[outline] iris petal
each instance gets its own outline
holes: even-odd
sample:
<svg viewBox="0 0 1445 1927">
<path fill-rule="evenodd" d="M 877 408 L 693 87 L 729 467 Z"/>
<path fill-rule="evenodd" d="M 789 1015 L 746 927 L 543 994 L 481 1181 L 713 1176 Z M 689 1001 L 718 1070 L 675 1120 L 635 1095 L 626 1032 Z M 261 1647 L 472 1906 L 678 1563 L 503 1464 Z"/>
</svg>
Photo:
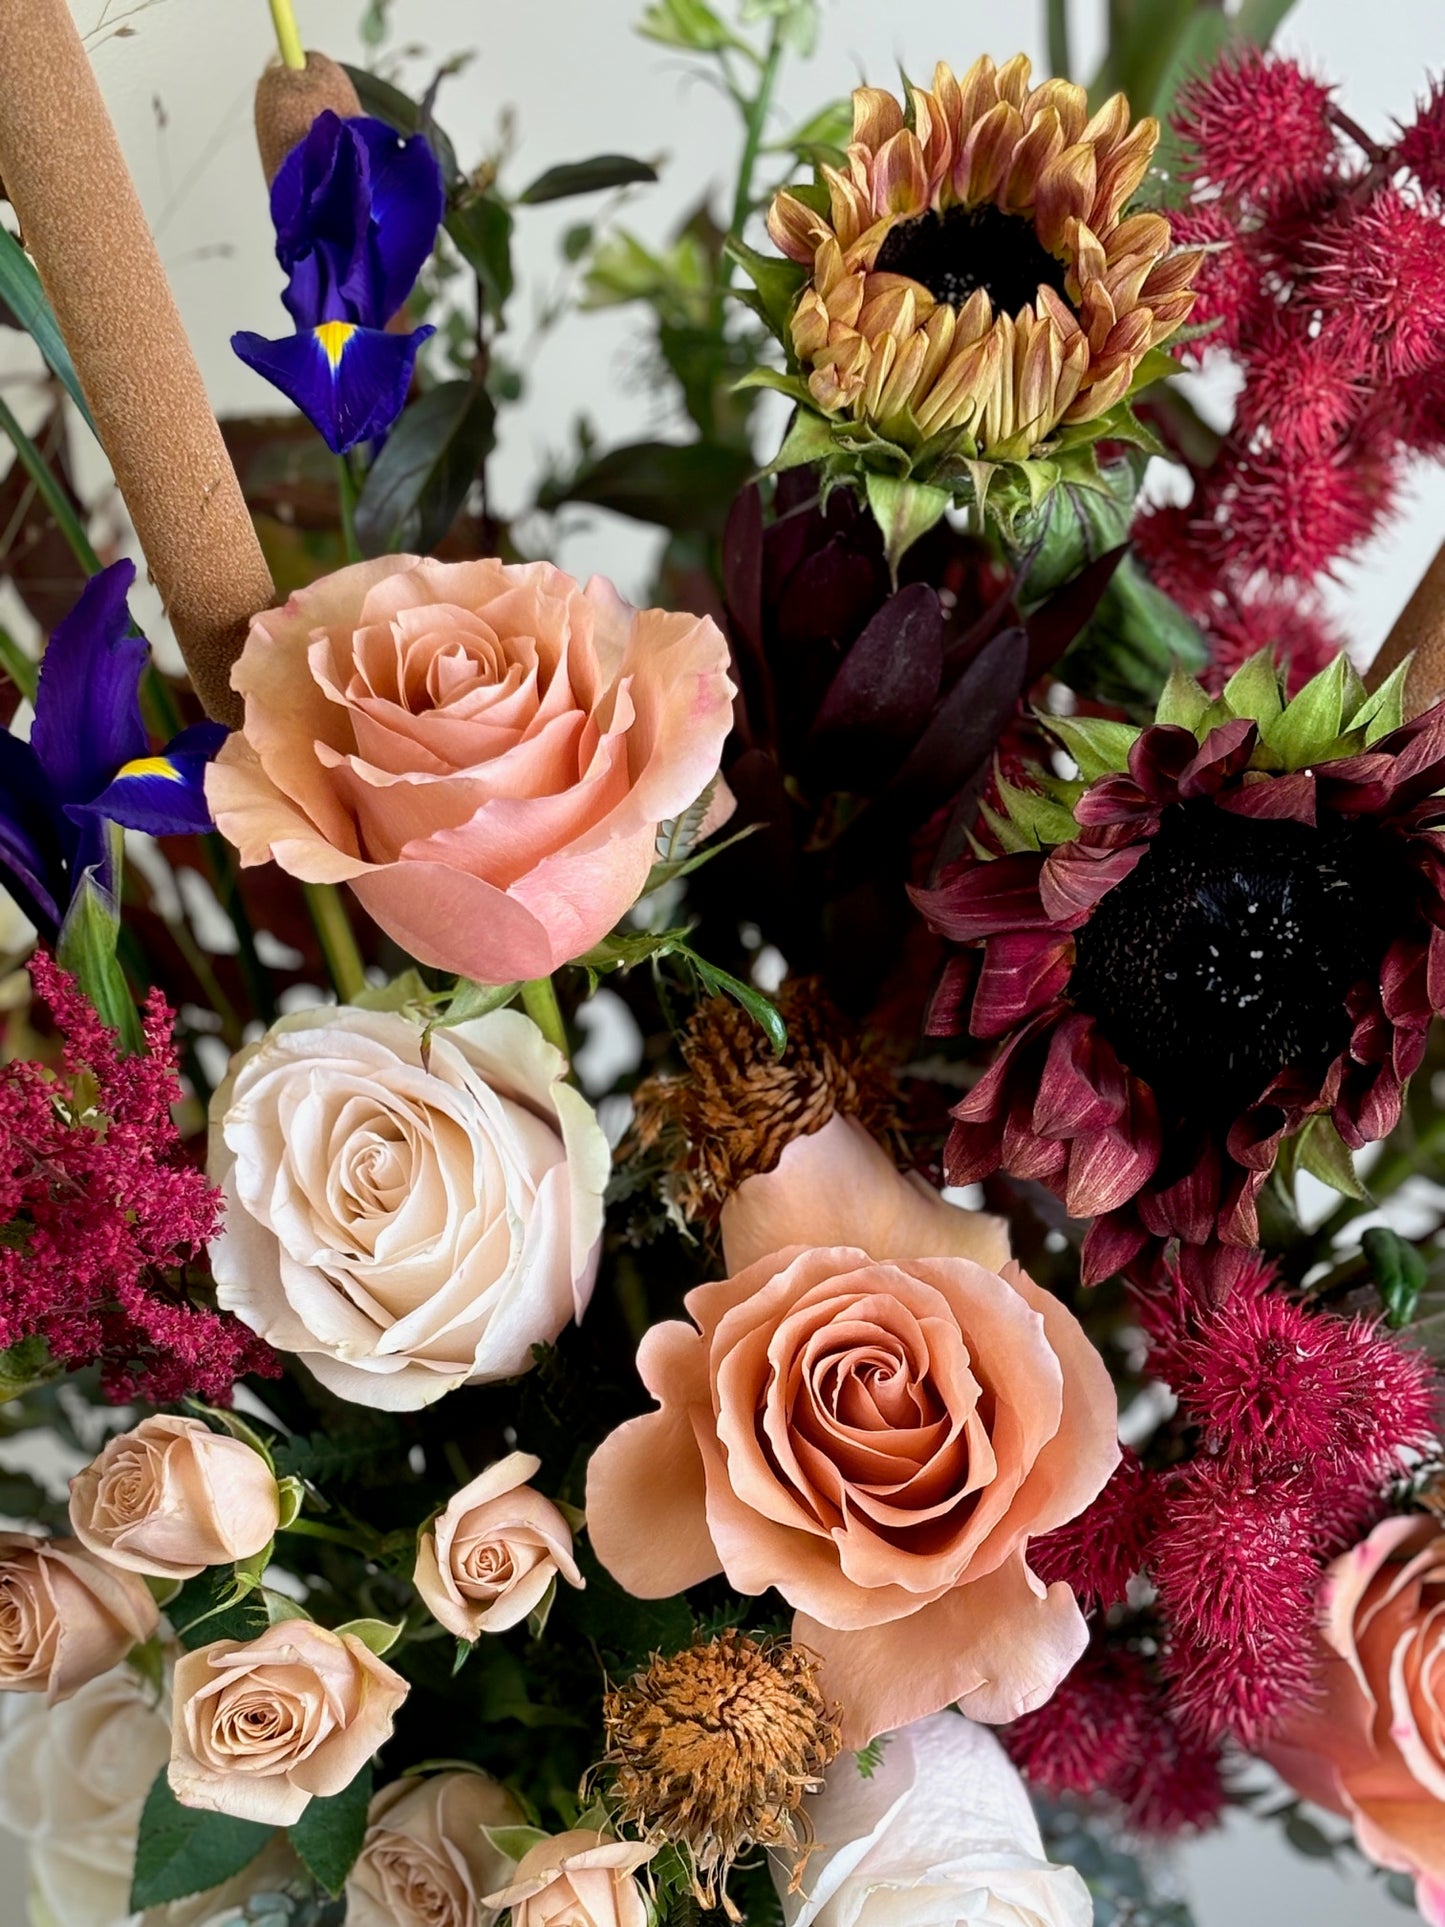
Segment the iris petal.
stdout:
<svg viewBox="0 0 1445 1927">
<path fill-rule="evenodd" d="M 247 331 L 232 336 L 232 347 L 239 357 L 278 388 L 307 416 L 337 454 L 387 432 L 402 411 L 419 345 L 435 331 L 430 325 L 405 335 L 331 321 L 294 336 L 272 341 Z"/>
<path fill-rule="evenodd" d="M 59 806 L 90 800 L 120 765 L 145 752 L 147 740 L 138 699 L 139 680 L 149 652 L 144 638 L 132 630 L 126 598 L 135 576 L 134 564 L 120 560 L 90 578 L 71 612 L 54 629 L 42 660 L 30 741 L 48 789 Z"/>
<path fill-rule="evenodd" d="M 204 770 L 228 734 L 222 726 L 203 722 L 179 734 L 161 753 L 132 759 L 117 772 L 112 782 L 92 802 L 70 808 L 71 819 L 102 818 L 128 828 L 156 835 L 202 833 L 214 827 L 204 797 Z"/>
<path fill-rule="evenodd" d="M 349 123 L 369 152 L 371 178 L 371 212 L 379 274 L 377 289 L 378 324 L 389 319 L 404 303 L 431 253 L 445 208 L 445 190 L 440 168 L 427 141 L 420 134 L 405 140 L 380 121 L 365 118 Z"/>
<path fill-rule="evenodd" d="M 0 729 L 0 878 L 36 927 L 53 936 L 67 892 L 61 837 L 43 771 L 31 745 Z"/>
</svg>

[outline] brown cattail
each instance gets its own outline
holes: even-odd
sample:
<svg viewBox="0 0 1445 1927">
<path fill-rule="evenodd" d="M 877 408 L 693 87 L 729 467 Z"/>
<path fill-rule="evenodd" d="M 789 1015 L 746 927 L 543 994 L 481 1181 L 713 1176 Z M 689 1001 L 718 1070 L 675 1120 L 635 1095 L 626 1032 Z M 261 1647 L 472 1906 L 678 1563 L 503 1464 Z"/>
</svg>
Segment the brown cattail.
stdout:
<svg viewBox="0 0 1445 1927">
<path fill-rule="evenodd" d="M 1445 695 L 1445 544 L 1441 545 L 1371 665 L 1367 680 L 1375 688 L 1408 656 L 1414 654 L 1406 685 L 1406 715 L 1415 715 Z"/>
<path fill-rule="evenodd" d="M 660 1164 L 662 1189 L 671 1206 L 684 1220 L 714 1220 L 728 1196 L 746 1177 L 773 1170 L 790 1140 L 819 1130 L 837 1112 L 857 1118 L 874 1136 L 885 1140 L 897 1126 L 896 1097 L 891 1078 L 813 978 L 787 980 L 776 1000 L 787 1029 L 787 1048 L 778 1058 L 753 1018 L 725 996 L 707 1001 L 694 1013 L 679 1041 L 687 1075 L 658 1075 L 641 1083 L 634 1094 L 634 1126 L 622 1156 L 640 1163 Z"/>
<path fill-rule="evenodd" d="M 680 1847 L 690 1863 L 696 1897 L 705 1908 L 721 1904 L 733 1919 L 738 1915 L 722 1891 L 730 1864 L 751 1845 L 797 1852 L 810 1837 L 802 1799 L 817 1788 L 840 1749 L 839 1721 L 819 1690 L 817 1658 L 786 1640 L 761 1641 L 731 1627 L 720 1635 L 667 1657 L 657 1656 L 627 1684 L 609 1691 L 603 1704 L 612 1794 L 619 1820 L 650 1838 Z"/>
<path fill-rule="evenodd" d="M 257 85 L 254 108 L 256 136 L 266 183 L 270 187 L 286 155 L 306 135 L 315 119 L 328 109 L 343 119 L 361 114 L 362 108 L 354 86 L 345 68 L 325 55 L 308 49 L 305 68 L 292 68 L 276 59 L 265 69 Z"/>
<path fill-rule="evenodd" d="M 243 709 L 228 680 L 253 615 L 275 600 L 272 581 L 116 136 L 66 0 L 0 0 L 0 168 L 29 249 L 75 365 L 100 436 L 199 697 L 210 716 L 234 726 Z"/>
</svg>

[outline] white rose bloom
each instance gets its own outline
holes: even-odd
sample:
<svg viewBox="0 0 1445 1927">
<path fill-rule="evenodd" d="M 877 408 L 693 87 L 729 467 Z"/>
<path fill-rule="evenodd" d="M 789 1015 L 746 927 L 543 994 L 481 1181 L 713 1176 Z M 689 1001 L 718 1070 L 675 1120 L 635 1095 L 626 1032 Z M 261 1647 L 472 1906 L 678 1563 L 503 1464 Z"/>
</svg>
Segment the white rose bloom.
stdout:
<svg viewBox="0 0 1445 1927">
<path fill-rule="evenodd" d="M 830 1768 L 823 1791 L 804 1802 L 818 1843 L 806 1856 L 799 1891 L 788 1892 L 788 1866 L 773 1862 L 787 1927 L 1032 1927 L 1091 1927 L 1093 1903 L 1077 1871 L 1047 1862 L 1037 1822 L 1021 1779 L 991 1730 L 946 1710 L 885 1737 L 881 1762 L 868 1779 L 859 1774 L 855 1754 L 844 1755 Z"/>
<path fill-rule="evenodd" d="M 429 1035 L 406 1015 L 342 1006 L 295 1012 L 238 1055 L 212 1102 L 210 1171 L 226 1195 L 226 1230 L 211 1250 L 219 1302 L 281 1350 L 298 1355 L 327 1389 L 357 1403 L 390 1410 L 417 1409 L 464 1383 L 500 1379 L 528 1369 L 534 1344 L 552 1341 L 588 1304 L 596 1271 L 611 1153 L 591 1107 L 565 1080 L 566 1061 L 525 1014 L 509 1008 Z"/>
</svg>

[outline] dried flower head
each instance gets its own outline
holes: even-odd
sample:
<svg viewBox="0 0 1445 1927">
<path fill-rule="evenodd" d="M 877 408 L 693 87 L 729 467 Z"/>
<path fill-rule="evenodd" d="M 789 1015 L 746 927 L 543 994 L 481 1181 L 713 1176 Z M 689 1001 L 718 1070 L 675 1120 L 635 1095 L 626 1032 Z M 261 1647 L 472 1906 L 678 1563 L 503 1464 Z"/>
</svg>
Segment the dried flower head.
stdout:
<svg viewBox="0 0 1445 1927">
<path fill-rule="evenodd" d="M 837 1712 L 825 1702 L 817 1681 L 819 1662 L 786 1639 L 764 1642 L 734 1628 L 669 1657 L 657 1656 L 627 1684 L 609 1691 L 604 1702 L 604 1722 L 618 1819 L 649 1836 L 681 1846 L 692 1863 L 695 1895 L 704 1907 L 729 1906 L 722 1889 L 732 1862 L 751 1845 L 796 1851 L 808 1841 L 802 1798 L 820 1787 L 826 1769 L 841 1749 Z"/>
<path fill-rule="evenodd" d="M 1155 120 L 1132 121 L 1127 99 L 1116 94 L 1090 116 L 1084 88 L 1056 78 L 1032 87 L 1029 60 L 1021 54 L 999 68 L 985 56 L 959 77 L 940 63 L 930 92 L 911 88 L 907 107 L 878 88 L 857 89 L 846 169 L 822 168 L 816 188 L 778 194 L 767 221 L 777 248 L 809 273 L 790 321 L 791 346 L 814 404 L 825 416 L 850 416 L 897 445 L 915 450 L 945 432 L 991 462 L 1028 459 L 1062 427 L 1095 422 L 1129 394 L 1146 353 L 1176 331 L 1190 310 L 1196 254 L 1171 254 L 1170 224 L 1160 213 L 1123 214 L 1146 174 L 1160 132 Z"/>
<path fill-rule="evenodd" d="M 744 1010 L 727 998 L 715 998 L 697 1008 L 679 1044 L 688 1070 L 684 1076 L 659 1075 L 645 1081 L 634 1094 L 633 1153 L 644 1157 L 657 1152 L 668 1174 L 662 1181 L 671 1206 L 686 1220 L 711 1220 L 743 1178 L 773 1169 L 789 1141 L 816 1132 L 836 1113 L 856 1117 L 876 1138 L 888 1138 L 897 1120 L 893 1083 L 814 978 L 786 981 L 776 1000 L 787 1027 L 788 1043 L 781 1057 L 775 1056 L 764 1033 Z"/>
</svg>

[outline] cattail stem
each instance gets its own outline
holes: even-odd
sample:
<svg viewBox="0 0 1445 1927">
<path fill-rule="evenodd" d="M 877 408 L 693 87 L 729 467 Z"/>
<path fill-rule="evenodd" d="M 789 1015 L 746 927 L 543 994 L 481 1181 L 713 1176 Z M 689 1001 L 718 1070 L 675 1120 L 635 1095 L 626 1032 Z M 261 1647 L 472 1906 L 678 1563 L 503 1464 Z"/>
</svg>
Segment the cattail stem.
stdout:
<svg viewBox="0 0 1445 1927">
<path fill-rule="evenodd" d="M 289 69 L 300 71 L 306 67 L 306 56 L 291 0 L 268 0 L 277 41 L 283 63 Z"/>
<path fill-rule="evenodd" d="M 1406 686 L 1406 713 L 1416 714 L 1445 695 L 1445 543 L 1442 544 L 1370 666 L 1366 681 L 1371 688 L 1377 687 L 1407 656 L 1414 655 Z"/>
<path fill-rule="evenodd" d="M 66 0 L 0 0 L 0 44 L 5 57 L 0 99 L 0 174 L 75 366 L 95 423 L 198 694 L 210 715 L 232 726 L 240 723 L 243 709 L 228 680 L 252 617 L 275 599 L 270 575 L 103 99 Z"/>
</svg>

